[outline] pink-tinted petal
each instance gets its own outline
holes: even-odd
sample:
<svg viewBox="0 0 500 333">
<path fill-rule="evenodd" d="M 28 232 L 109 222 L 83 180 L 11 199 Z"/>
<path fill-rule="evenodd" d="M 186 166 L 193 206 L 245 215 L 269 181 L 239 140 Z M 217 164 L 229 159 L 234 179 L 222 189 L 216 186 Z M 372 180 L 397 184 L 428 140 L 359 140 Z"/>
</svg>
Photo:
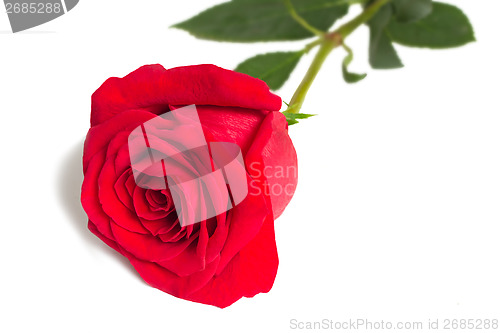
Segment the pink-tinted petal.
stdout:
<svg viewBox="0 0 500 333">
<path fill-rule="evenodd" d="M 280 216 L 292 198 L 297 185 L 298 169 L 296 152 L 288 134 L 286 118 L 279 112 L 270 112 L 263 122 L 248 153 L 245 158 L 245 163 L 248 171 L 254 179 L 258 182 L 260 186 L 265 182 L 264 187 L 266 192 L 270 195 L 275 220 Z"/>
</svg>

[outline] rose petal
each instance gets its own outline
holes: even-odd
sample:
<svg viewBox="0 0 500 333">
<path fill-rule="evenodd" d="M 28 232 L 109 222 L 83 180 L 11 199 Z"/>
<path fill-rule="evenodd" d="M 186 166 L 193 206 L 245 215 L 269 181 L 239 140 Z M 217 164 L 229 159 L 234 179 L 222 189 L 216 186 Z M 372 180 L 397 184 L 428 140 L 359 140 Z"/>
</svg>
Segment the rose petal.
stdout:
<svg viewBox="0 0 500 333">
<path fill-rule="evenodd" d="M 280 112 L 270 112 L 261 125 L 258 133 L 248 153 L 245 158 L 245 163 L 248 171 L 261 187 L 263 182 L 266 193 L 270 195 L 275 220 L 280 216 L 292 198 L 297 185 L 297 172 L 298 170 L 296 153 L 292 142 L 288 134 L 286 118 Z"/>
<path fill-rule="evenodd" d="M 197 302 L 213 305 L 222 308 L 226 307 L 243 297 L 252 297 L 259 293 L 267 293 L 272 287 L 276 276 L 278 265 L 278 256 L 275 242 L 274 229 L 274 222 L 271 216 L 268 216 L 257 236 L 232 259 L 221 273 L 211 279 L 209 283 L 198 291 L 188 296 L 187 299 Z"/>
<path fill-rule="evenodd" d="M 250 109 L 271 110 L 279 110 L 281 106 L 281 99 L 270 92 L 268 86 L 262 81 L 247 75 L 223 69 L 213 65 L 204 65 L 181 67 L 166 70 L 160 65 L 148 65 L 140 68 L 121 79 L 117 78 L 109 78 L 92 96 L 92 104 L 91 125 L 95 126 L 126 110 L 146 108 L 164 105 L 166 108 L 157 107 L 149 111 L 166 112 L 167 105 L 208 105 L 241 107 Z"/>
</svg>

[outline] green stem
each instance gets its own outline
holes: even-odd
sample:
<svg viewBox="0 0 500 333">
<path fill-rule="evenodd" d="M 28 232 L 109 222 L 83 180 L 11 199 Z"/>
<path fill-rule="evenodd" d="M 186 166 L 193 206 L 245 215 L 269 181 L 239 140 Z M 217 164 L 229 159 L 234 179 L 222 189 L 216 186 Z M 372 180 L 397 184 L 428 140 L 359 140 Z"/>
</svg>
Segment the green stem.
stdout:
<svg viewBox="0 0 500 333">
<path fill-rule="evenodd" d="M 324 62 L 330 53 L 336 46 L 336 42 L 329 40 L 325 39 L 321 44 L 321 46 L 308 70 L 305 76 L 296 91 L 291 100 L 289 104 L 290 105 L 286 112 L 291 113 L 299 113 L 306 96 L 313 82 L 320 70 Z"/>
<path fill-rule="evenodd" d="M 316 28 L 311 25 L 297 13 L 294 7 L 291 2 L 291 0 L 284 0 L 286 6 L 290 14 L 295 21 L 301 25 L 307 30 L 318 36 L 322 36 L 326 33 Z"/>
<path fill-rule="evenodd" d="M 324 39 L 325 38 L 321 37 L 306 45 L 303 50 L 304 53 L 308 53 L 310 51 L 314 48 L 322 43 Z"/>
<path fill-rule="evenodd" d="M 364 11 L 359 15 L 353 19 L 337 29 L 336 32 L 344 39 L 347 37 L 360 26 L 370 20 L 380 9 L 382 7 L 392 0 L 378 0 L 373 2 L 370 6 L 366 7 Z"/>
<path fill-rule="evenodd" d="M 316 55 L 300 85 L 295 92 L 289 104 L 289 108 L 285 112 L 292 113 L 299 113 L 308 92 L 313 82 L 320 70 L 324 62 L 334 48 L 342 45 L 345 39 L 360 26 L 371 19 L 378 11 L 384 5 L 392 0 L 376 0 L 369 6 L 364 9 L 363 12 L 350 21 L 340 27 L 334 31 L 327 34 L 307 46 L 308 50 L 316 45 L 321 45 L 319 50 Z"/>
</svg>

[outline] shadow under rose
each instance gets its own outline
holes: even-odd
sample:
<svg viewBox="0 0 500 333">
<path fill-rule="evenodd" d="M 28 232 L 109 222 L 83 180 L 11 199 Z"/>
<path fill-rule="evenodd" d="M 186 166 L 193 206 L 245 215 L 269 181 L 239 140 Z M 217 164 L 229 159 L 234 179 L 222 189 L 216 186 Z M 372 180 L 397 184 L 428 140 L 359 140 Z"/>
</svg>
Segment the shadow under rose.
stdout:
<svg viewBox="0 0 500 333">
<path fill-rule="evenodd" d="M 146 284 L 135 270 L 127 259 L 105 244 L 87 229 L 88 218 L 80 203 L 81 186 L 83 181 L 82 159 L 83 149 L 83 140 L 69 151 L 62 163 L 58 179 L 58 197 L 60 202 L 68 217 L 69 221 L 76 231 L 88 246 L 103 252 L 111 256 L 120 263 L 132 274 Z"/>
</svg>

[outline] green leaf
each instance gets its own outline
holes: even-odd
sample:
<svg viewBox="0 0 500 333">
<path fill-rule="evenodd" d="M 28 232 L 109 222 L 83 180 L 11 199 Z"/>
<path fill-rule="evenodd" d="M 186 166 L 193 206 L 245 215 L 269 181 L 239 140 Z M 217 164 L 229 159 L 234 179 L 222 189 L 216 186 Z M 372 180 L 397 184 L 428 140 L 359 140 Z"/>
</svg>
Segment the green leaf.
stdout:
<svg viewBox="0 0 500 333">
<path fill-rule="evenodd" d="M 421 20 L 413 23 L 400 23 L 395 20 L 391 21 L 388 26 L 388 31 L 390 36 L 393 41 L 407 46 L 433 48 L 435 49 L 457 47 L 475 41 L 474 32 L 472 27 L 467 17 L 461 10 L 454 6 L 434 1 L 432 13 Z"/>
<path fill-rule="evenodd" d="M 239 42 L 284 41 L 299 40 L 315 36 L 294 20 L 288 11 L 283 0 L 234 0 L 211 8 L 186 21 L 177 24 L 172 27 L 185 30 L 199 38 L 220 41 Z M 292 2 L 297 13 L 310 24 L 316 28 L 325 31 L 329 29 L 336 20 L 347 14 L 349 0 L 293 0 Z"/>
<path fill-rule="evenodd" d="M 282 112 L 285 116 L 287 120 L 289 126 L 293 125 L 298 123 L 297 119 L 306 119 L 316 115 L 312 114 L 298 113 L 291 113 L 284 111 L 286 112 Z"/>
<path fill-rule="evenodd" d="M 404 67 L 387 33 L 387 26 L 392 18 L 393 10 L 390 4 L 388 4 L 380 9 L 379 11 L 368 23 L 370 30 L 370 36 L 369 57 L 370 65 L 375 69 L 391 69 Z"/>
<path fill-rule="evenodd" d="M 355 83 L 360 81 L 364 79 L 367 75 L 368 74 L 360 74 L 349 72 L 348 69 L 349 64 L 352 62 L 354 56 L 352 51 L 347 45 L 343 44 L 344 49 L 345 49 L 348 54 L 347 55 L 344 59 L 342 65 L 342 71 L 344 80 L 348 83 Z"/>
<path fill-rule="evenodd" d="M 394 18 L 399 22 L 403 22 L 407 23 L 417 21 L 429 15 L 432 11 L 433 6 L 432 4 L 432 0 L 393 0 L 393 5 L 395 12 Z"/>
<path fill-rule="evenodd" d="M 249 59 L 238 65 L 235 71 L 247 74 L 260 79 L 266 82 L 271 90 L 277 90 L 283 86 L 298 63 L 304 53 L 302 50 L 297 52 L 277 52 L 258 55 Z"/>
</svg>

